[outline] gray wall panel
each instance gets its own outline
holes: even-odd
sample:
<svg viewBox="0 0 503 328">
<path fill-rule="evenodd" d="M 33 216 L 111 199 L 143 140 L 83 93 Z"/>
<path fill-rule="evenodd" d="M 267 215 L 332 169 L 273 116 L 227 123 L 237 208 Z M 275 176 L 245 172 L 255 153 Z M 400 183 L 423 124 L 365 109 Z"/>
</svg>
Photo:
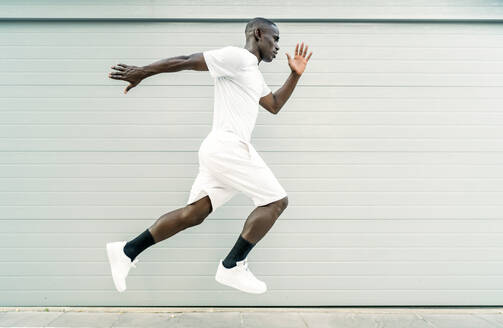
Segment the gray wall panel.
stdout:
<svg viewBox="0 0 503 328">
<path fill-rule="evenodd" d="M 503 240 L 502 172 L 503 72 L 502 26 L 494 24 L 374 23 L 279 23 L 281 55 L 272 63 L 259 65 L 272 91 L 279 89 L 290 72 L 283 52 L 292 53 L 296 42 L 306 41 L 314 54 L 292 97 L 276 117 L 261 108 L 251 140 L 289 194 L 290 205 L 250 256 L 252 271 L 268 283 L 268 295 L 256 300 L 217 284 L 213 278 L 218 261 L 233 245 L 252 206 L 251 200 L 240 194 L 207 218 L 203 224 L 182 232 L 142 253 L 138 267 L 128 276 L 128 292 L 120 295 L 114 290 L 104 249 L 106 241 L 131 239 L 161 215 L 184 205 L 197 172 L 197 149 L 211 128 L 213 88 L 209 73 L 189 71 L 153 76 L 124 96 L 125 83 L 106 78 L 110 66 L 119 62 L 141 66 L 162 58 L 198 52 L 227 45 L 244 46 L 243 22 L 0 22 L 0 130 L 0 304 L 4 306 L 55 305 L 178 306 L 361 305 L 503 305 L 501 281 Z M 325 12 L 343 18 L 499 18 L 502 6 L 496 2 L 413 1 L 407 4 L 366 2 L 338 2 Z M 148 11 L 154 18 L 170 8 L 173 17 L 183 17 L 188 7 L 171 2 L 171 8 L 158 1 L 136 2 L 136 16 L 131 16 L 132 2 L 98 2 L 88 6 L 55 2 L 2 2 L 3 16 L 67 17 L 66 7 L 75 15 L 99 17 L 110 5 L 117 17 L 138 17 Z M 229 17 L 241 17 L 235 11 L 240 2 L 215 2 L 212 8 Z M 308 17 L 321 12 L 322 1 L 300 13 Z M 306 5 L 295 1 L 291 10 Z M 200 11 L 214 18 L 216 12 Z"/>
</svg>

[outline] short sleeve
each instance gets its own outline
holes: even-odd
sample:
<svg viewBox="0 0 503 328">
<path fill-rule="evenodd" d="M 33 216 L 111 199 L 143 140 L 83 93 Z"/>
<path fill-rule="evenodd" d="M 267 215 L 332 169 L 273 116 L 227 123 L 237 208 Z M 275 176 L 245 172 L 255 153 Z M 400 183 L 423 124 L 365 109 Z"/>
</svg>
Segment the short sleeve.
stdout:
<svg viewBox="0 0 503 328">
<path fill-rule="evenodd" d="M 270 92 L 271 94 L 271 90 L 268 86 L 265 81 L 263 83 L 261 96 L 259 97 L 263 97 L 269 94 Z"/>
<path fill-rule="evenodd" d="M 227 46 L 222 48 L 204 51 L 203 54 L 206 64 L 210 73 L 212 77 L 216 78 L 226 76 L 233 77 L 241 67 L 243 60 L 242 56 L 231 46 Z"/>
</svg>

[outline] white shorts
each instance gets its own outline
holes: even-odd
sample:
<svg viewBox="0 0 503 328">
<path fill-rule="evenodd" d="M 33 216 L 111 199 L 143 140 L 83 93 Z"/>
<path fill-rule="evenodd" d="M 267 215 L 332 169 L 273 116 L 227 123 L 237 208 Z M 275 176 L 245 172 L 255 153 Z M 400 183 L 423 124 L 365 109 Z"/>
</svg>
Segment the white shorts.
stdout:
<svg viewBox="0 0 503 328">
<path fill-rule="evenodd" d="M 213 211 L 228 201 L 240 191 L 252 199 L 255 206 L 262 206 L 286 197 L 287 194 L 272 172 L 252 145 L 230 131 L 213 130 L 202 142 L 198 153 L 199 161 L 199 172 L 192 186 L 187 204 L 190 204 L 208 195 L 212 204 Z"/>
</svg>

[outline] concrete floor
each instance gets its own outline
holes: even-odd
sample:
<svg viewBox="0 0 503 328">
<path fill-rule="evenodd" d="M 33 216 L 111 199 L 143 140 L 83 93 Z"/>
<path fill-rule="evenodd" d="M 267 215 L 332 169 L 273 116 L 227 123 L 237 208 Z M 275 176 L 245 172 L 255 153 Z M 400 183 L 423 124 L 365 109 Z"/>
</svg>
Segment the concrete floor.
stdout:
<svg viewBox="0 0 503 328">
<path fill-rule="evenodd" d="M 273 328 L 279 327 L 298 328 L 404 328 L 503 328 L 503 308 L 475 308 L 471 307 L 459 308 L 432 307 L 386 308 L 257 308 L 238 307 L 234 308 L 198 308 L 194 307 L 182 308 L 165 307 L 161 308 L 91 307 L 0 307 L 0 327 L 168 327 L 205 328 L 222 327 Z"/>
</svg>

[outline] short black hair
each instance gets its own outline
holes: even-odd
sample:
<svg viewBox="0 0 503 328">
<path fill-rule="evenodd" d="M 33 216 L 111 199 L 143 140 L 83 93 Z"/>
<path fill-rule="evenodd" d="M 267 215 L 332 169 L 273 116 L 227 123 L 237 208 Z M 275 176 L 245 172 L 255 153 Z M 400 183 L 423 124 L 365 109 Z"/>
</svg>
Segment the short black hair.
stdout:
<svg viewBox="0 0 503 328">
<path fill-rule="evenodd" d="M 271 26 L 277 26 L 274 22 L 268 19 L 261 17 L 255 17 L 247 23 L 245 30 L 245 34 L 248 38 L 249 35 L 253 35 L 254 30 L 258 27 L 262 30 L 268 29 Z"/>
</svg>

